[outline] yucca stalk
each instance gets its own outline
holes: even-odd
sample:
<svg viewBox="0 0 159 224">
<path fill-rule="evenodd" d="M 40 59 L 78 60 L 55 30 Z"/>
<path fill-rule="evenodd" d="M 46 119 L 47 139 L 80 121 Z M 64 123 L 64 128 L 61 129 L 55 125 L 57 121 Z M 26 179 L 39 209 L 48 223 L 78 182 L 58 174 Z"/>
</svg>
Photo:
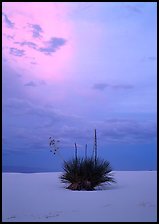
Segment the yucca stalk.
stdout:
<svg viewBox="0 0 159 224">
<path fill-rule="evenodd" d="M 94 144 L 95 154 L 95 164 L 96 166 L 97 158 L 97 142 L 96 129 L 95 130 L 95 140 Z"/>
<path fill-rule="evenodd" d="M 77 146 L 75 142 L 75 158 L 77 161 Z"/>
<path fill-rule="evenodd" d="M 85 146 L 85 159 L 87 159 L 87 143 Z"/>
</svg>

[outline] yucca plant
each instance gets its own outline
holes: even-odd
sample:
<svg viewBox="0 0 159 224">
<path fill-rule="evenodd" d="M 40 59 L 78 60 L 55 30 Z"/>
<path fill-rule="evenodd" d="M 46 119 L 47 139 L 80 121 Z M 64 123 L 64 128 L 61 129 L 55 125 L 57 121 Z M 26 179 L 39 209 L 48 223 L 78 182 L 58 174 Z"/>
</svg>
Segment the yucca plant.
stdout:
<svg viewBox="0 0 159 224">
<path fill-rule="evenodd" d="M 97 186 L 103 183 L 108 183 L 115 182 L 111 172 L 112 170 L 109 162 L 104 160 L 99 159 L 97 158 L 95 162 L 93 158 L 84 158 L 86 159 L 80 158 L 75 158 L 67 162 L 64 162 L 64 172 L 60 177 L 61 181 L 64 183 L 69 183 L 68 189 L 75 190 L 94 190 L 96 186 Z"/>
</svg>

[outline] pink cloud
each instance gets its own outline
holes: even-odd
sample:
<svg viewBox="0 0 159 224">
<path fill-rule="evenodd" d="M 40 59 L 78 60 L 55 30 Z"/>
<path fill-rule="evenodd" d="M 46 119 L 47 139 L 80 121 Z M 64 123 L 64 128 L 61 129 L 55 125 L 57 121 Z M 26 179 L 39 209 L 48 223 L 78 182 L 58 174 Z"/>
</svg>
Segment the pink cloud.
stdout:
<svg viewBox="0 0 159 224">
<path fill-rule="evenodd" d="M 10 20 L 12 22 L 15 24 L 13 29 L 9 29 L 6 25 L 3 19 L 3 54 L 6 59 L 9 59 L 10 64 L 14 69 L 18 71 L 23 70 L 27 74 L 27 78 L 30 76 L 38 79 L 58 81 L 65 79 L 69 72 L 70 67 L 74 52 L 74 45 L 73 40 L 70 39 L 72 30 L 72 24 L 67 15 L 69 10 L 68 6 L 64 3 L 54 3 L 46 2 L 48 3 L 40 2 L 20 2 L 22 3 L 14 2 L 3 3 L 3 10 Z M 37 49 L 44 49 L 51 38 L 61 38 L 66 39 L 67 43 L 57 49 L 55 53 L 54 51 L 51 56 L 44 54 L 44 52 L 41 52 Z M 35 29 L 38 25 L 42 30 L 38 38 L 33 37 L 33 28 L 30 24 L 34 25 Z M 14 54 L 10 54 L 10 48 L 16 49 L 20 51 L 24 51 L 23 57 L 18 57 Z M 30 43 L 30 45 L 27 44 L 19 45 L 16 43 L 26 43 Z M 9 36 L 13 36 L 13 39 L 9 38 Z M 36 49 L 32 47 L 36 45 Z"/>
</svg>

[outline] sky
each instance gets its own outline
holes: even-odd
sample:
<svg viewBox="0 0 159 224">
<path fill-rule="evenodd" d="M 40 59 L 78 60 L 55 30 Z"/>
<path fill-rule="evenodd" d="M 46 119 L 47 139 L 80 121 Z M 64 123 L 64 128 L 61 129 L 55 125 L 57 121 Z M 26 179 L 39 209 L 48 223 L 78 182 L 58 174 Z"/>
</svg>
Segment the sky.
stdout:
<svg viewBox="0 0 159 224">
<path fill-rule="evenodd" d="M 62 161 L 74 157 L 74 143 L 77 143 L 78 155 L 84 156 L 86 143 L 88 147 L 88 155 L 92 155 L 94 140 L 94 128 L 97 132 L 98 156 L 110 161 L 113 169 L 118 170 L 155 170 L 157 166 L 156 132 L 157 96 L 157 3 L 153 2 L 64 2 L 2 2 L 2 118 L 3 170 L 14 171 L 57 171 L 61 170 Z M 49 151 L 49 137 L 60 141 L 57 145 L 59 151 L 55 155 Z"/>
</svg>

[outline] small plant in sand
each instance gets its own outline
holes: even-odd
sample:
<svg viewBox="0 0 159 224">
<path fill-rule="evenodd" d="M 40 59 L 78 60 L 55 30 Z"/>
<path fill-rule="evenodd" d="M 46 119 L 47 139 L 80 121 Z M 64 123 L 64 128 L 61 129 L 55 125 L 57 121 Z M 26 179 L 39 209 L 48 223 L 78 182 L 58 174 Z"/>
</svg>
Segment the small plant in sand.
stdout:
<svg viewBox="0 0 159 224">
<path fill-rule="evenodd" d="M 73 159 L 69 161 L 64 163 L 64 172 L 61 177 L 61 181 L 65 183 L 69 183 L 68 189 L 75 190 L 94 190 L 96 186 L 106 182 L 107 183 L 115 182 L 115 181 L 111 173 L 112 170 L 108 161 L 100 160 L 101 159 L 96 159 L 96 164 L 93 158 L 86 158 L 88 159 L 79 158 L 77 159 Z"/>
<path fill-rule="evenodd" d="M 109 162 L 107 160 L 103 160 L 97 157 L 97 142 L 96 131 L 95 129 L 94 145 L 93 156 L 89 158 L 88 156 L 87 158 L 87 145 L 86 143 L 85 150 L 85 158 L 78 158 L 77 151 L 78 153 L 76 142 L 75 145 L 75 157 L 68 161 L 63 160 L 64 164 L 63 165 L 63 169 L 64 171 L 60 178 L 63 183 L 67 183 L 70 185 L 66 188 L 72 190 L 95 190 L 95 187 L 100 185 L 103 183 L 110 183 L 108 184 L 115 182 L 115 181 L 112 174 L 112 169 Z M 49 143 L 50 147 L 52 147 L 51 151 L 55 155 L 58 151 L 59 147 L 57 147 L 57 145 L 59 141 L 56 141 L 50 137 L 49 139 Z"/>
</svg>

